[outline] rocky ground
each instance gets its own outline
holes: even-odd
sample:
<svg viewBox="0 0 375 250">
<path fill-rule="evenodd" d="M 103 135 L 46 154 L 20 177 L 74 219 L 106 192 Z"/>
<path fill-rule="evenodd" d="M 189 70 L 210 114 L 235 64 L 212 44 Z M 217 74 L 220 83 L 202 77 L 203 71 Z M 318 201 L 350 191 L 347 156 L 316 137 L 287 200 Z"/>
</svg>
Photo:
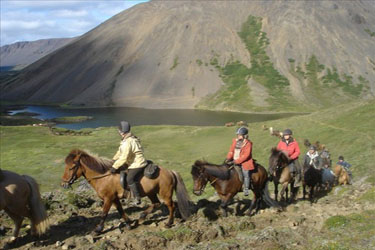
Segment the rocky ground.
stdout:
<svg viewBox="0 0 375 250">
<path fill-rule="evenodd" d="M 342 186 L 333 188 L 329 193 L 322 192 L 318 193 L 318 200 L 314 203 L 300 199 L 300 194 L 297 201 L 291 204 L 285 204 L 284 211 L 278 211 L 274 209 L 264 209 L 253 217 L 244 216 L 243 212 L 251 202 L 247 199 L 243 199 L 242 193 L 238 195 L 230 207 L 231 215 L 225 218 L 221 216 L 218 207 L 218 197 L 214 196 L 209 199 L 201 199 L 196 202 L 197 213 L 185 222 L 177 218 L 173 227 L 169 229 L 164 228 L 168 212 L 163 208 L 148 217 L 145 223 L 130 230 L 123 228 L 116 210 L 112 208 L 106 222 L 104 232 L 98 236 L 91 232 L 99 221 L 99 215 L 101 208 L 101 202 L 83 181 L 74 191 L 57 190 L 52 192 L 43 193 L 43 198 L 52 224 L 47 234 L 38 239 L 32 239 L 29 235 L 29 221 L 25 220 L 20 237 L 15 243 L 7 244 L 11 236 L 13 225 L 9 218 L 4 212 L 0 212 L 1 225 L 0 230 L 0 248 L 29 249 L 204 249 L 344 249 L 369 249 L 375 247 L 375 226 L 370 222 L 375 220 L 375 189 L 373 185 L 361 181 L 356 182 L 351 186 Z M 124 200 L 125 211 L 134 219 L 138 218 L 142 209 L 128 206 Z"/>
</svg>

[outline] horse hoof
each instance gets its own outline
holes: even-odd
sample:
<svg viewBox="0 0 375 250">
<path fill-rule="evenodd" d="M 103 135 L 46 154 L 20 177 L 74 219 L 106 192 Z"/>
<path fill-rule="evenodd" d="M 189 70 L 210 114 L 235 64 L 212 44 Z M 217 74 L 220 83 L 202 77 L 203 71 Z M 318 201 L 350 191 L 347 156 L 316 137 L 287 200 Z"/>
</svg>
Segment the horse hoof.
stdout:
<svg viewBox="0 0 375 250">
<path fill-rule="evenodd" d="M 103 226 L 99 225 L 95 228 L 94 233 L 99 234 L 102 232 L 103 228 Z"/>
<path fill-rule="evenodd" d="M 167 228 L 171 228 L 172 227 L 172 223 L 169 223 L 169 222 L 165 224 L 166 229 Z"/>
</svg>

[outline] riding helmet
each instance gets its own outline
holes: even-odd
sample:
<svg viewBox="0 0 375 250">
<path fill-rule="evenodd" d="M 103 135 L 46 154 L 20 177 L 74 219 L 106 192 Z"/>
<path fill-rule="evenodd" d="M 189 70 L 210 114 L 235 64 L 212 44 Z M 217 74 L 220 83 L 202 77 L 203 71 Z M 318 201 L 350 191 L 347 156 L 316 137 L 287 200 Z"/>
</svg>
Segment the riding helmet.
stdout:
<svg viewBox="0 0 375 250">
<path fill-rule="evenodd" d="M 292 130 L 288 129 L 286 129 L 283 131 L 283 135 L 292 135 Z"/>
<path fill-rule="evenodd" d="M 119 130 L 123 133 L 127 133 L 129 132 L 131 128 L 130 124 L 126 121 L 121 121 L 120 123 Z"/>
<path fill-rule="evenodd" d="M 248 129 L 244 127 L 240 127 L 237 131 L 236 134 L 243 135 L 247 135 L 248 133 Z"/>
</svg>

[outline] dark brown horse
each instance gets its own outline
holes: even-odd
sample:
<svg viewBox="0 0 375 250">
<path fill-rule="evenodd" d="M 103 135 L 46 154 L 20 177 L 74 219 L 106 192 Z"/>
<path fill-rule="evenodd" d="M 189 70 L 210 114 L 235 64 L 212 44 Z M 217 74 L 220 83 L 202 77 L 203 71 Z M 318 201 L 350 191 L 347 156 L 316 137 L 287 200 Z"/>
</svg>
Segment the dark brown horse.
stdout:
<svg viewBox="0 0 375 250">
<path fill-rule="evenodd" d="M 282 188 L 280 192 L 281 198 L 284 201 L 284 193 L 286 193 L 286 200 L 288 200 L 288 184 L 292 185 L 291 186 L 292 195 L 291 199 L 294 199 L 298 190 L 297 188 L 294 188 L 294 179 L 292 176 L 288 166 L 290 161 L 283 151 L 280 151 L 275 148 L 271 148 L 271 154 L 269 158 L 269 172 L 274 183 L 275 188 L 274 192 L 276 202 L 278 199 L 278 184 L 282 184 Z"/>
<path fill-rule="evenodd" d="M 203 192 L 208 182 L 212 185 L 218 194 L 221 200 L 221 207 L 224 216 L 227 216 L 227 207 L 229 202 L 236 194 L 242 190 L 242 183 L 236 170 L 232 167 L 225 165 L 217 165 L 208 163 L 204 161 L 196 161 L 192 167 L 191 173 L 193 177 L 194 184 L 193 193 L 200 196 Z M 251 175 L 252 185 L 251 189 L 254 193 L 254 197 L 251 205 L 249 209 L 250 216 L 254 207 L 257 212 L 260 208 L 260 202 L 263 200 L 269 207 L 278 207 L 279 205 L 269 197 L 267 177 L 267 172 L 264 167 L 256 163 L 256 171 Z"/>
<path fill-rule="evenodd" d="M 108 171 L 114 162 L 104 158 L 100 158 L 78 149 L 71 151 L 65 160 L 66 165 L 62 179 L 64 187 L 68 187 L 76 181 L 79 177 L 84 176 L 97 193 L 97 194 L 104 202 L 100 224 L 96 227 L 95 232 L 100 233 L 103 229 L 105 220 L 112 204 L 115 205 L 120 215 L 124 219 L 126 228 L 130 228 L 131 221 L 124 212 L 119 199 L 125 198 L 125 191 L 120 183 L 120 174 L 112 174 Z M 172 198 L 174 189 L 176 192 L 178 208 L 183 218 L 186 219 L 191 215 L 191 203 L 184 183 L 180 175 L 176 172 L 160 167 L 159 176 L 153 180 L 143 176 L 140 181 L 140 193 L 142 197 L 146 196 L 151 200 L 152 205 L 142 213 L 140 220 L 144 220 L 148 214 L 161 205 L 158 196 L 167 205 L 169 212 L 169 219 L 165 226 L 169 227 L 173 224 L 175 207 Z"/>
<path fill-rule="evenodd" d="M 303 199 L 305 199 L 306 193 L 306 187 L 307 185 L 310 189 L 309 196 L 309 200 L 313 203 L 314 189 L 319 186 L 322 185 L 322 179 L 323 169 L 319 169 L 315 168 L 312 164 L 305 164 L 303 168 L 303 173 L 304 177 L 303 182 Z"/>
</svg>

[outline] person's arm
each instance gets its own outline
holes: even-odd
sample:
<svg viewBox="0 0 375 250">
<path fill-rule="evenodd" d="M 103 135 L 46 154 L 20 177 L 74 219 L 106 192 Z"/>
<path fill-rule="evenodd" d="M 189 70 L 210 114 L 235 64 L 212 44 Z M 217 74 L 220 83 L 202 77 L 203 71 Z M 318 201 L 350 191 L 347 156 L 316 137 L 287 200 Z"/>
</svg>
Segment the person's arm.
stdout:
<svg viewBox="0 0 375 250">
<path fill-rule="evenodd" d="M 299 146 L 296 140 L 295 142 L 295 146 L 294 150 L 295 149 L 293 153 L 289 158 L 292 160 L 293 160 L 297 159 L 300 154 L 300 151 Z"/>
<path fill-rule="evenodd" d="M 250 142 L 246 144 L 243 149 L 244 153 L 236 160 L 233 162 L 236 164 L 241 164 L 246 161 L 247 161 L 251 153 L 252 147 L 251 143 Z"/>
<path fill-rule="evenodd" d="M 126 142 L 121 145 L 121 154 L 120 154 L 118 159 L 115 162 L 112 167 L 116 169 L 120 168 L 124 163 L 126 163 L 128 156 L 131 151 L 131 145 L 130 140 L 126 140 Z"/>
<path fill-rule="evenodd" d="M 281 151 L 282 149 L 282 143 L 284 143 L 280 140 L 277 146 L 277 150 Z"/>
<path fill-rule="evenodd" d="M 118 149 L 118 150 L 115 155 L 114 154 L 113 160 L 115 160 L 115 161 L 119 159 L 121 151 L 120 153 L 120 149 Z"/>
<path fill-rule="evenodd" d="M 232 160 L 234 156 L 234 153 L 236 142 L 237 141 L 233 140 L 228 153 L 226 159 L 228 160 Z"/>
</svg>

